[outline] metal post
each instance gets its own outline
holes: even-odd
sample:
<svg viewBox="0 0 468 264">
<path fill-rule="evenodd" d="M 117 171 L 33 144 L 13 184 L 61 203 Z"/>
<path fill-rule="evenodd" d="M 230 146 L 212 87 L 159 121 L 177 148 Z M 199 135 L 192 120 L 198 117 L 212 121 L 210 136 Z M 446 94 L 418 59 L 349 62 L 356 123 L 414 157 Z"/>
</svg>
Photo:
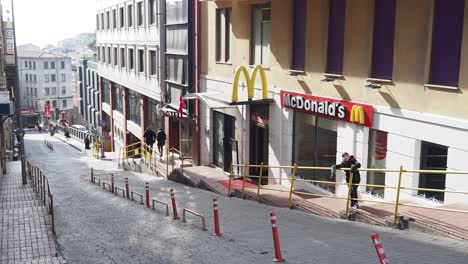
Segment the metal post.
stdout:
<svg viewBox="0 0 468 264">
<path fill-rule="evenodd" d="M 398 214 L 400 195 L 401 187 L 401 183 L 403 170 L 403 166 L 402 165 L 400 166 L 399 175 L 397 189 L 396 199 L 395 204 L 394 216 L 393 223 L 395 225 L 397 225 L 399 221 L 398 220 Z"/>
<path fill-rule="evenodd" d="M 168 171 L 169 167 L 169 151 L 167 147 L 166 148 L 166 177 L 170 176 L 169 175 Z"/>
<path fill-rule="evenodd" d="M 180 153 L 181 165 L 181 173 L 183 178 L 184 172 L 183 174 L 184 170 L 184 162 L 183 155 L 184 154 Z"/>
<path fill-rule="evenodd" d="M 260 197 L 260 192 L 262 180 L 263 166 L 264 163 L 262 162 L 261 164 L 259 176 L 258 181 L 258 187 L 257 191 L 256 200 L 259 201 Z"/>
<path fill-rule="evenodd" d="M 174 165 L 175 161 L 174 156 L 174 152 L 173 150 L 171 155 L 172 155 L 171 165 L 172 163 L 172 174 L 174 171 L 174 167 L 175 163 Z"/>
<path fill-rule="evenodd" d="M 247 172 L 247 167 L 248 169 L 246 162 L 244 165 L 244 173 L 242 183 L 242 198 L 245 198 L 245 183 Z"/>
<path fill-rule="evenodd" d="M 351 171 L 350 174 L 348 186 L 348 191 L 346 203 L 346 209 L 345 213 L 346 219 L 349 219 L 349 213 L 351 194 L 352 189 L 353 185 L 353 174 Z"/>
<path fill-rule="evenodd" d="M 233 174 L 233 163 L 231 162 L 230 168 L 230 172 L 228 186 L 228 197 L 232 196 L 231 195 L 231 189 Z"/>
<path fill-rule="evenodd" d="M 294 189 L 293 190 L 295 179 L 297 169 L 297 165 L 295 162 L 293 169 L 291 181 L 290 191 L 289 193 L 288 204 L 289 208 L 292 208 L 292 196 Z"/>
</svg>

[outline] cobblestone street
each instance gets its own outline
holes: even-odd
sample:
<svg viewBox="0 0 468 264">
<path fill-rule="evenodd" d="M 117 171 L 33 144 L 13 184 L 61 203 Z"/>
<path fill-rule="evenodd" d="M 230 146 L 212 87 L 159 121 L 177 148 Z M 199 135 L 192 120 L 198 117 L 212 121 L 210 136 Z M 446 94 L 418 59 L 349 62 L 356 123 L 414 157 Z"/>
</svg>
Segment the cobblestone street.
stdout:
<svg viewBox="0 0 468 264">
<path fill-rule="evenodd" d="M 234 198 L 219 197 L 219 202 L 222 237 L 213 237 L 213 220 L 212 201 L 216 194 L 145 174 L 133 173 L 117 169 L 117 162 L 96 160 L 59 140 L 43 134 L 26 134 L 25 141 L 28 159 L 41 169 L 50 179 L 55 201 L 55 225 L 59 250 L 69 263 L 271 263 L 274 254 L 269 213 L 273 211 L 277 213 L 282 252 L 288 263 L 377 263 L 378 259 L 370 238 L 371 233 L 378 232 L 383 242 L 384 248 L 391 263 L 466 263 L 468 259 L 468 242 L 416 232 L 401 231 L 346 221 L 321 218 L 294 210 L 276 208 L 250 201 Z M 174 187 L 180 216 L 183 208 L 189 208 L 206 215 L 208 232 L 202 232 L 199 219 L 191 218 L 188 224 L 165 216 L 164 212 L 147 209 L 138 203 L 111 194 L 89 181 L 89 171 L 92 166 L 98 178 L 110 182 L 110 172 L 115 175 L 116 186 L 124 188 L 124 180 L 128 176 L 131 190 L 144 193 L 146 181 L 150 183 L 150 195 L 164 201 L 170 201 L 169 189 Z M 54 144 L 54 152 L 50 151 L 43 143 L 45 137 Z"/>
</svg>

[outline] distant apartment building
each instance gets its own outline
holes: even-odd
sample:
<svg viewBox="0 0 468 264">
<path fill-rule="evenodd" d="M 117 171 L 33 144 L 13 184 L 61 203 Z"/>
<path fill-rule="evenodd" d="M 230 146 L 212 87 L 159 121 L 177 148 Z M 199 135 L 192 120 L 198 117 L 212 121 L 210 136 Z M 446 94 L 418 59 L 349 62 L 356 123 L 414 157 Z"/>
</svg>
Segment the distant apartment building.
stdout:
<svg viewBox="0 0 468 264">
<path fill-rule="evenodd" d="M 18 64 L 19 82 L 23 101 L 22 105 L 23 109 L 33 109 L 41 114 L 43 121 L 47 120 L 44 114 L 46 104 L 50 104 L 50 112 L 52 120 L 56 120 L 60 118 L 60 114 L 63 110 L 68 113 L 73 109 L 73 87 L 71 59 L 68 57 L 60 56 L 43 52 L 31 51 L 18 51 Z"/>
<path fill-rule="evenodd" d="M 468 171 L 468 70 L 468 32 L 466 24 L 468 2 L 461 0 L 410 1 L 394 0 L 347 1 L 342 0 L 247 0 L 243 1 L 202 1 L 202 45 L 201 94 L 196 96 L 202 100 L 201 129 L 204 133 L 201 140 L 202 164 L 216 166 L 229 172 L 231 163 L 327 167 L 341 161 L 341 153 L 348 152 L 357 156 L 363 167 L 450 170 Z M 437 192 L 433 190 L 468 190 L 468 179 L 456 175 L 413 173 L 404 173 L 402 183 L 409 188 L 402 192 L 402 199 L 422 195 L 449 203 L 455 203 L 466 199 L 462 194 Z M 395 173 L 362 172 L 360 182 L 377 185 L 373 187 L 359 186 L 360 191 L 378 194 L 389 200 L 395 199 L 395 190 L 378 185 L 396 186 L 398 177 Z M 262 174 L 272 176 L 268 183 L 290 184 L 291 170 L 270 169 Z M 318 181 L 333 180 L 329 171 L 298 170 L 296 177 Z M 343 174 L 338 174 L 336 181 L 328 190 L 340 195 L 348 193 Z M 317 190 L 317 184 L 301 184 L 298 189 Z M 251 170 L 248 174 L 259 175 L 259 170 Z M 426 188 L 418 191 L 410 188 Z"/>
<path fill-rule="evenodd" d="M 101 104 L 100 100 L 99 77 L 97 70 L 97 63 L 93 61 L 87 60 L 80 60 L 77 67 L 78 83 L 79 90 L 78 91 L 80 100 L 79 101 L 79 105 L 80 113 L 84 120 L 92 127 L 97 128 L 100 117 Z"/>
<path fill-rule="evenodd" d="M 141 140 L 146 128 L 151 127 L 154 131 L 164 125 L 161 116 L 161 86 L 163 82 L 165 73 L 162 69 L 161 57 L 162 52 L 160 38 L 164 25 L 163 17 L 164 9 L 164 1 L 148 0 L 136 1 L 113 0 L 109 1 L 97 1 L 96 30 L 97 67 L 98 71 L 101 102 L 100 116 L 106 125 L 102 130 L 110 132 L 112 145 L 116 151 L 122 147 Z"/>
</svg>

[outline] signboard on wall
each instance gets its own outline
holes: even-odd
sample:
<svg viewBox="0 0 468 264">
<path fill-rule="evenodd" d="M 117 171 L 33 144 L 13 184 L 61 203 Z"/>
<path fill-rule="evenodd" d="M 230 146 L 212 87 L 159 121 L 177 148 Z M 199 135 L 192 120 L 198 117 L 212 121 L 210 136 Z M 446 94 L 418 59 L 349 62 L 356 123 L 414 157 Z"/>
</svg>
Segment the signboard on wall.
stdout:
<svg viewBox="0 0 468 264">
<path fill-rule="evenodd" d="M 373 106 L 354 102 L 335 99 L 304 94 L 282 90 L 280 93 L 281 97 L 281 104 L 283 108 L 287 108 L 306 113 L 346 122 L 362 125 L 368 127 L 372 127 L 373 111 Z"/>
</svg>

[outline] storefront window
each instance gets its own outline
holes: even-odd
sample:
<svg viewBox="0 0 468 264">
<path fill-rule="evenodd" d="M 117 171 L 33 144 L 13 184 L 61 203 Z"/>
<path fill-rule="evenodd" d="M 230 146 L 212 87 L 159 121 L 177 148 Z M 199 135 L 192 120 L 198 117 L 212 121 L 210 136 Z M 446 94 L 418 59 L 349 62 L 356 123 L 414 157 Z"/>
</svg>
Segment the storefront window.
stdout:
<svg viewBox="0 0 468 264">
<path fill-rule="evenodd" d="M 369 139 L 369 153 L 368 168 L 386 169 L 387 145 L 387 139 L 388 135 L 387 132 L 371 129 Z M 385 185 L 385 172 L 380 172 L 369 171 L 367 174 L 367 184 L 378 185 Z M 381 187 L 368 187 L 367 190 L 374 194 L 377 194 L 384 197 L 384 192 L 385 188 Z"/>
<path fill-rule="evenodd" d="M 449 147 L 445 146 L 423 141 L 422 143 L 421 156 L 421 163 L 420 170 L 447 170 L 447 162 L 448 148 Z M 419 188 L 432 189 L 437 189 L 444 190 L 446 187 L 446 174 L 436 174 L 420 173 L 419 180 Z M 423 195 L 427 198 L 432 198 L 436 199 L 440 201 L 444 201 L 444 192 L 432 191 L 428 191 L 419 191 L 418 194 Z"/>
<path fill-rule="evenodd" d="M 161 117 L 158 112 L 158 108 L 157 107 L 158 103 L 157 101 L 152 99 L 148 99 L 147 115 L 148 117 L 148 127 L 150 127 L 155 131 L 159 130 L 160 128 L 164 128 L 164 125 L 161 120 Z"/>
<path fill-rule="evenodd" d="M 131 90 L 129 90 L 129 115 L 128 119 L 139 125 L 141 124 L 141 120 L 140 103 L 140 95 L 137 93 Z"/>
<path fill-rule="evenodd" d="M 337 131 L 338 121 L 319 117 L 299 112 L 295 112 L 294 115 L 294 162 L 299 166 L 324 167 L 328 167 L 336 163 L 337 135 Z M 297 170 L 297 176 L 306 179 L 330 181 L 330 171 L 304 170 Z M 334 185 L 320 185 L 323 187 L 332 191 L 334 191 Z"/>
<path fill-rule="evenodd" d="M 114 109 L 121 113 L 123 113 L 123 87 L 118 84 L 115 84 L 115 91 L 113 95 L 114 99 L 113 101 L 114 103 Z"/>
</svg>

